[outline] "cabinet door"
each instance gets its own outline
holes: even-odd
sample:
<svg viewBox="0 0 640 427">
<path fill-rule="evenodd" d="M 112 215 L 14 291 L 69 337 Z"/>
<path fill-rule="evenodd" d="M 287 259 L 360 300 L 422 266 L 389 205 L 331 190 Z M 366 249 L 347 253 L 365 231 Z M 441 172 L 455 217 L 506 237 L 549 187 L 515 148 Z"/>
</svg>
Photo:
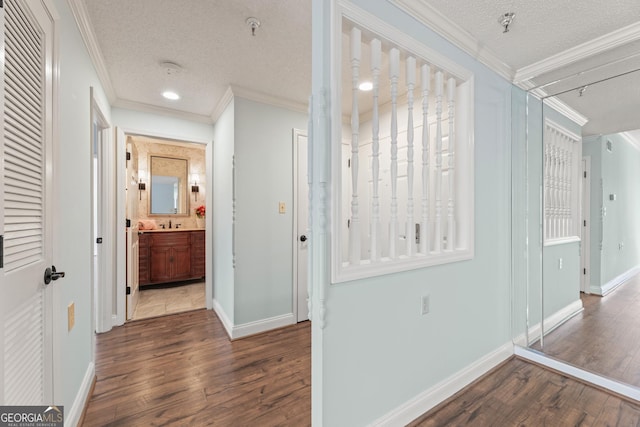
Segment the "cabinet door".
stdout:
<svg viewBox="0 0 640 427">
<path fill-rule="evenodd" d="M 186 246 L 179 246 L 173 247 L 170 257 L 172 280 L 186 280 L 191 278 L 191 253 L 190 248 L 187 244 Z"/>
<path fill-rule="evenodd" d="M 171 258 L 173 250 L 170 246 L 152 246 L 150 249 L 150 279 L 151 283 L 157 283 L 172 281 L 171 267 L 172 263 Z"/>
</svg>

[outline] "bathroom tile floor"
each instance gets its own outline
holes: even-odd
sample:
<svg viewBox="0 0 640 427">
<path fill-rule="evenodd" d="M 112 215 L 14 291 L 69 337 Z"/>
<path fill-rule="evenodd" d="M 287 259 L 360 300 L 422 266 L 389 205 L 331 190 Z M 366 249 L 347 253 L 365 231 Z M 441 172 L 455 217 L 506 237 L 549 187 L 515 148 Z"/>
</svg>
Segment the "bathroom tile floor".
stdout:
<svg viewBox="0 0 640 427">
<path fill-rule="evenodd" d="M 138 304 L 135 310 L 132 320 L 136 320 L 199 309 L 205 307 L 205 282 L 196 282 L 169 286 L 157 287 L 146 287 L 141 288 Z"/>
</svg>

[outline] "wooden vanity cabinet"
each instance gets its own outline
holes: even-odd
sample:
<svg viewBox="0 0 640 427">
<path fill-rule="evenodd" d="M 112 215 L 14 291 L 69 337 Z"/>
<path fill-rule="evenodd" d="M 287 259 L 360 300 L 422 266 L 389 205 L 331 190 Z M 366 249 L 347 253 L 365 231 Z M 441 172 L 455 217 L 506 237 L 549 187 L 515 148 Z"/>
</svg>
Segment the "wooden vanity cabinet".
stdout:
<svg viewBox="0 0 640 427">
<path fill-rule="evenodd" d="M 205 273 L 204 266 L 205 252 L 204 237 L 204 230 L 189 230 L 185 231 L 156 232 L 140 234 L 140 253 L 139 257 L 140 285 L 166 283 L 203 278 Z"/>
</svg>

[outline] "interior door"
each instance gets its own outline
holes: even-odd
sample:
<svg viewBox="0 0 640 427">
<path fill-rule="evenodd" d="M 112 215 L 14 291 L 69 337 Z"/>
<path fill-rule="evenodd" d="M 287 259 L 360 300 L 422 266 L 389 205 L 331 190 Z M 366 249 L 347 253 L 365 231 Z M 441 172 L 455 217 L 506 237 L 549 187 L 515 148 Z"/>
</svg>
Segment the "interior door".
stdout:
<svg viewBox="0 0 640 427">
<path fill-rule="evenodd" d="M 3 161 L 0 161 L 0 209 L 3 213 L 0 223 L 3 251 L 0 261 L 0 375 L 0 405 L 40 405 L 53 403 L 53 304 L 54 280 L 45 286 L 44 271 L 52 265 L 52 147 L 53 77 L 51 71 L 55 69 L 53 61 L 53 21 L 41 1 L 13 0 L 5 2 L 0 14 L 3 25 L 1 45 L 4 58 L 0 58 L 2 94 L 4 101 L 0 110 L 3 128 L 0 143 Z"/>
<path fill-rule="evenodd" d="M 130 153 L 130 158 L 127 162 L 126 175 L 126 215 L 130 222 L 130 227 L 128 227 L 126 232 L 127 238 L 127 286 L 129 289 L 126 302 L 127 308 L 127 320 L 132 319 L 139 299 L 139 264 L 138 211 L 139 201 L 138 178 L 138 155 L 136 146 L 129 142 L 127 145 L 127 152 Z M 116 132 L 122 133 L 117 138 L 126 138 L 123 132 L 119 127 Z"/>
<path fill-rule="evenodd" d="M 297 147 L 297 190 L 296 194 L 297 240 L 297 271 L 296 275 L 297 285 L 297 321 L 300 322 L 308 319 L 308 299 L 309 295 L 308 288 L 308 236 L 310 236 L 308 229 L 308 169 L 308 146 L 307 135 L 300 131 L 294 130 L 294 143 Z"/>
</svg>

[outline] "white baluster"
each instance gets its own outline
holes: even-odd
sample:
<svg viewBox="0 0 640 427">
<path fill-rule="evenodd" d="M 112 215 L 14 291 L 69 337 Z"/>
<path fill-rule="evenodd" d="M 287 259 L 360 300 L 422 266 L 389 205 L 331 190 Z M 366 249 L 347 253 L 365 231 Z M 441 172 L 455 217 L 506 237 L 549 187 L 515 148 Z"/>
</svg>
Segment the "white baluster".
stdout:
<svg viewBox="0 0 640 427">
<path fill-rule="evenodd" d="M 398 212 L 397 189 L 397 171 L 398 167 L 397 162 L 397 99 L 399 71 L 399 50 L 393 47 L 390 51 L 390 69 L 391 91 L 391 101 L 392 105 L 391 118 L 391 211 L 389 241 L 389 257 L 394 260 L 398 255 L 397 251 L 398 231 Z"/>
<path fill-rule="evenodd" d="M 357 28 L 353 28 L 351 32 L 351 59 L 352 81 L 352 102 L 351 125 L 352 130 L 351 153 L 351 173 L 352 189 L 351 212 L 351 218 L 349 230 L 349 261 L 351 265 L 359 264 L 361 259 L 360 238 L 360 227 L 358 193 L 358 170 L 359 146 L 358 142 L 359 134 L 359 118 L 358 101 L 359 71 L 361 55 L 361 31 Z"/>
<path fill-rule="evenodd" d="M 406 255 L 411 257 L 414 253 L 415 243 L 414 206 L 413 194 L 414 178 L 414 135 L 413 112 L 414 97 L 413 93 L 416 77 L 416 60 L 412 57 L 408 57 L 406 61 L 408 118 L 407 131 L 407 183 L 408 187 L 407 202 L 406 233 Z"/>
<path fill-rule="evenodd" d="M 455 200 L 455 196 L 454 192 L 455 188 L 454 182 L 455 172 L 455 156 L 456 138 L 454 122 L 455 111 L 454 110 L 455 101 L 456 83 L 455 78 L 449 78 L 447 82 L 448 102 L 449 138 L 448 174 L 449 188 L 449 195 L 447 207 L 447 250 L 454 250 L 455 246 L 455 220 L 454 216 Z"/>
<path fill-rule="evenodd" d="M 441 186 L 442 180 L 442 109 L 443 83 L 443 73 L 438 70 L 435 75 L 436 109 L 436 163 L 435 186 L 435 228 L 434 237 L 435 245 L 434 249 L 436 253 L 440 253 L 442 249 L 442 199 L 442 190 Z"/>
<path fill-rule="evenodd" d="M 379 86 L 379 81 L 381 58 L 381 42 L 377 39 L 371 40 L 371 60 L 373 105 L 372 118 L 372 162 L 371 167 L 372 171 L 372 194 L 371 201 L 372 205 L 371 234 L 370 251 L 371 249 L 371 262 L 375 262 L 379 260 L 381 255 L 380 234 L 380 217 L 379 194 L 379 115 L 378 108 Z"/>
<path fill-rule="evenodd" d="M 430 240 L 429 225 L 429 147 L 430 141 L 428 119 L 428 109 L 430 85 L 430 67 L 424 63 L 421 68 L 422 102 L 422 107 L 423 119 L 422 123 L 423 127 L 422 132 L 422 193 L 421 216 L 420 239 L 420 252 L 427 256 L 430 250 L 429 238 Z"/>
</svg>

